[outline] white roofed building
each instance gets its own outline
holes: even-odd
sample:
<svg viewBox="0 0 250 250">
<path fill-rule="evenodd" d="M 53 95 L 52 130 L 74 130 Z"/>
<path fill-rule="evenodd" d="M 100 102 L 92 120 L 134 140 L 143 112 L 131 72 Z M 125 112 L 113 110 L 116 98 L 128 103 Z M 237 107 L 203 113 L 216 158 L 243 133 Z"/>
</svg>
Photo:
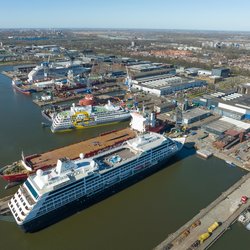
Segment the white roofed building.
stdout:
<svg viewBox="0 0 250 250">
<path fill-rule="evenodd" d="M 167 76 L 163 78 L 159 76 L 158 80 L 157 78 L 151 80 L 139 81 L 134 80 L 132 88 L 135 89 L 140 90 L 147 93 L 153 94 L 159 96 L 169 94 L 186 89 L 196 87 L 200 87 L 208 84 L 204 81 L 200 80 L 196 80 L 188 78 L 184 78 L 173 76 Z"/>
</svg>

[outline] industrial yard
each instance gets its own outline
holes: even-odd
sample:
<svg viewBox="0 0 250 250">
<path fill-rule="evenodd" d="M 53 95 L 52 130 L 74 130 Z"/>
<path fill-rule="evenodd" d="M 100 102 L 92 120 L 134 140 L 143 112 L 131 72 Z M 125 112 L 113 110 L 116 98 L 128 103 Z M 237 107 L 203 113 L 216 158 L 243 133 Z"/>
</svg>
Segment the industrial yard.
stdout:
<svg viewBox="0 0 250 250">
<path fill-rule="evenodd" d="M 159 58 L 159 63 L 144 57 L 133 58 L 143 52 L 147 53 L 144 43 L 151 47 L 150 55 L 168 55 L 190 56 L 196 52 L 175 50 L 170 52 L 159 49 L 161 45 L 154 43 L 159 51 L 153 49 L 146 40 L 142 42 L 128 40 L 118 47 L 122 54 L 110 54 L 114 50 L 109 50 L 109 54 L 104 54 L 105 46 L 101 48 L 77 50 L 70 47 L 68 43 L 58 44 L 49 44 L 17 46 L 0 45 L 5 49 L 31 58 L 30 64 L 15 65 L 11 70 L 7 69 L 3 73 L 12 79 L 12 86 L 15 94 L 25 94 L 29 102 L 37 108 L 61 110 L 70 103 L 80 101 L 77 106 L 81 105 L 89 95 L 94 96 L 95 102 L 82 105 L 105 105 L 109 100 L 121 108 L 133 112 L 138 112 L 146 119 L 152 116 L 156 117 L 156 125 L 160 125 L 164 128 L 161 132 L 170 137 L 186 137 L 185 149 L 196 148 L 197 157 L 208 158 L 214 156 L 223 160 L 231 167 L 239 167 L 250 172 L 250 119 L 249 84 L 247 78 L 237 78 L 226 65 L 211 65 L 211 69 L 189 65 L 185 67 L 166 62 L 164 58 Z M 235 221 L 241 213 L 249 207 L 250 187 L 249 174 L 248 174 L 226 191 L 191 220 L 170 236 L 155 249 L 205 249 L 212 245 Z M 73 159 L 92 156 L 99 152 L 118 145 L 127 140 L 137 135 L 129 129 L 114 131 L 109 132 L 95 138 L 48 151 L 43 153 L 26 156 L 22 154 L 23 162 L 34 171 L 40 168 L 54 166 L 59 158 L 67 157 Z M 1 211 L 5 213 L 8 209 L 6 196 L 2 203 Z M 47 124 L 43 123 L 43 134 L 50 133 L 46 128 Z M 67 137 L 62 134 L 55 139 Z M 132 57 L 125 56 L 127 50 Z M 242 197 L 246 197 L 246 203 L 242 202 Z M 13 59 L 13 57 L 7 57 L 3 60 Z M 108 47 L 111 39 L 108 37 Z"/>
</svg>

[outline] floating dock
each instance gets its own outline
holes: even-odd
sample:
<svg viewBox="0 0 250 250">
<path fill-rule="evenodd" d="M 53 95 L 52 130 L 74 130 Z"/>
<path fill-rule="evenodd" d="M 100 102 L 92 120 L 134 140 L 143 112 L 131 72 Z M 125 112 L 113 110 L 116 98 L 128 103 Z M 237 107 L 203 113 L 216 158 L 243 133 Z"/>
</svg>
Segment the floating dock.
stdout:
<svg viewBox="0 0 250 250">
<path fill-rule="evenodd" d="M 175 250 L 191 249 L 200 250 L 207 249 L 219 239 L 230 227 L 244 211 L 249 208 L 250 204 L 250 198 L 244 204 L 241 200 L 242 196 L 250 197 L 250 172 L 248 174 L 244 176 L 237 182 L 208 206 L 200 211 L 197 215 L 174 233 L 168 236 L 169 237 L 156 247 L 155 250 L 164 250 L 168 249 Z M 208 233 L 209 229 L 216 221 L 220 224 L 211 234 L 209 231 L 209 237 L 201 241 L 200 237 Z"/>
<path fill-rule="evenodd" d="M 205 149 L 200 149 L 202 150 L 198 150 L 196 151 L 197 155 L 201 156 L 201 157 L 206 159 L 212 156 L 213 154 L 213 153 Z"/>
</svg>

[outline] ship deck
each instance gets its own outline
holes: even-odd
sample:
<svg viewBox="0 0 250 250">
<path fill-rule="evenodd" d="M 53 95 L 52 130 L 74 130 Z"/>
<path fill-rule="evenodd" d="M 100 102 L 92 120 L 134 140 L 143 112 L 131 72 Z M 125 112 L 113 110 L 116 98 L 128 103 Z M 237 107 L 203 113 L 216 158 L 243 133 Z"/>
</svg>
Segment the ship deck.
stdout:
<svg viewBox="0 0 250 250">
<path fill-rule="evenodd" d="M 75 159 L 79 158 L 79 154 L 82 153 L 87 157 L 94 155 L 103 150 L 110 148 L 136 136 L 135 132 L 129 128 L 116 131 L 100 136 L 87 140 L 74 144 L 47 152 L 31 157 L 27 157 L 26 159 L 33 169 L 37 169 L 46 166 L 55 166 L 59 158 L 66 157 L 70 159 Z"/>
<path fill-rule="evenodd" d="M 99 161 L 104 163 L 106 165 L 110 167 L 114 167 L 121 162 L 131 158 L 135 156 L 136 154 L 136 153 L 132 151 L 128 148 L 123 148 L 121 149 L 116 151 L 98 158 Z"/>
</svg>

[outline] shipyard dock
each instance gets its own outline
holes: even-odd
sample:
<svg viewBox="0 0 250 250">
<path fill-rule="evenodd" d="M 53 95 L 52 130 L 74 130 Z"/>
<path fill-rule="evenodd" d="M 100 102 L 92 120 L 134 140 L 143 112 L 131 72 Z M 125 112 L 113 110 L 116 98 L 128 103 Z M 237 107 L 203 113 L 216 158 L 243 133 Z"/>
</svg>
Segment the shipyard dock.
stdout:
<svg viewBox="0 0 250 250">
<path fill-rule="evenodd" d="M 135 137 L 136 133 L 132 130 L 130 128 L 126 128 L 121 130 L 111 131 L 94 138 L 77 143 L 50 151 L 44 153 L 26 157 L 26 160 L 33 169 L 37 169 L 43 167 L 44 165 L 49 166 L 55 166 L 59 158 L 66 157 L 70 159 L 75 159 L 79 158 L 79 154 L 81 153 L 85 155 L 85 157 L 89 157 L 94 155 L 102 151 L 109 149 L 114 146 L 116 146 L 130 139 Z"/>
<path fill-rule="evenodd" d="M 195 249 L 199 250 L 203 249 L 207 249 L 219 239 L 223 235 L 245 210 L 249 208 L 250 204 L 250 199 L 247 199 L 246 202 L 242 202 L 242 197 L 250 197 L 250 173 L 248 173 L 226 191 L 223 193 L 214 201 L 208 206 L 200 211 L 197 215 L 174 233 L 170 235 L 161 243 L 154 250 L 165 250 L 169 249 L 174 250 L 183 250 L 185 249 L 190 250 Z M 220 225 L 211 232 L 209 232 L 208 228 L 216 222 Z M 207 238 L 203 241 L 199 241 L 201 235 L 207 234 Z"/>
</svg>

